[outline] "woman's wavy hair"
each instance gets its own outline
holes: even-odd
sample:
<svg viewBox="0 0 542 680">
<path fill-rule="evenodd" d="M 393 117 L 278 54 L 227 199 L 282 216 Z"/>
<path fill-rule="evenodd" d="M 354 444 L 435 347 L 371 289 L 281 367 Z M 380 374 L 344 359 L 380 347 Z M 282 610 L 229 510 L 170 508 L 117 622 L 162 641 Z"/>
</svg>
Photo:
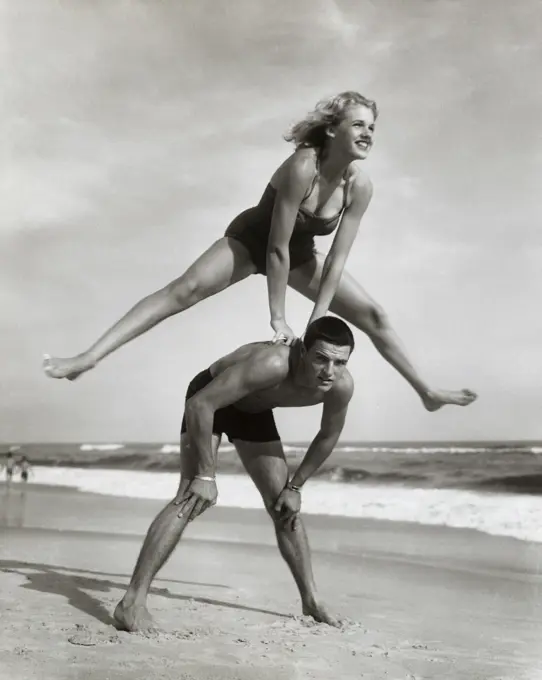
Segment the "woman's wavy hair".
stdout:
<svg viewBox="0 0 542 680">
<path fill-rule="evenodd" d="M 286 141 L 295 143 L 296 148 L 305 147 L 322 148 L 327 140 L 326 132 L 330 126 L 338 125 L 344 117 L 347 110 L 352 107 L 362 105 L 372 110 L 375 120 L 378 116 L 378 109 L 375 102 L 354 91 L 346 91 L 332 97 L 319 101 L 314 109 L 302 120 L 292 126 L 288 133 L 283 137 Z"/>
</svg>

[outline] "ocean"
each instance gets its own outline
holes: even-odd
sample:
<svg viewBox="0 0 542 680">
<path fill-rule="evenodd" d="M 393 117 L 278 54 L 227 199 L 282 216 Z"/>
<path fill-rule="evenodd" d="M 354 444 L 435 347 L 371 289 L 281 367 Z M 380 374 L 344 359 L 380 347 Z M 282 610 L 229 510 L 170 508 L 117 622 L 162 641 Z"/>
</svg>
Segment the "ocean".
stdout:
<svg viewBox="0 0 542 680">
<path fill-rule="evenodd" d="M 307 484 L 303 491 L 303 513 L 380 519 L 469 528 L 491 534 L 511 536 L 523 540 L 542 542 L 542 442 L 470 442 L 376 443 L 342 442 L 321 469 Z M 15 458 L 26 454 L 33 466 L 32 483 L 76 487 L 82 491 L 139 498 L 170 499 L 177 489 L 179 445 L 167 443 L 108 443 L 40 444 L 11 444 Z M 225 444 L 220 447 L 218 471 L 219 506 L 246 508 L 262 508 L 262 501 L 243 469 L 231 445 Z M 285 444 L 285 453 L 290 466 L 293 470 L 306 452 L 307 443 Z M 10 445 L 3 445 L 0 450 L 6 453 Z"/>
</svg>

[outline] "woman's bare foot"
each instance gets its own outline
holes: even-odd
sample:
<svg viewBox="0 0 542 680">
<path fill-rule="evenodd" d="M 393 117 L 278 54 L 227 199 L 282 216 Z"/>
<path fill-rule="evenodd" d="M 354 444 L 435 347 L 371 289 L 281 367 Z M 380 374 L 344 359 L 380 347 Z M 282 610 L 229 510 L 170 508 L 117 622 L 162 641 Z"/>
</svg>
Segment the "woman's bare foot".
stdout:
<svg viewBox="0 0 542 680">
<path fill-rule="evenodd" d="M 424 405 L 427 410 L 433 412 L 446 405 L 451 405 L 466 406 L 477 400 L 477 394 L 472 391 L 467 389 L 456 391 L 449 391 L 443 390 L 429 391 L 424 395 L 421 396 Z"/>
<path fill-rule="evenodd" d="M 150 614 L 145 606 L 138 606 L 134 605 L 130 606 L 125 605 L 122 600 L 118 604 L 114 612 L 114 619 L 118 629 L 130 632 L 154 633 L 159 632 Z"/>
<path fill-rule="evenodd" d="M 71 358 L 58 358 L 45 354 L 43 361 L 43 369 L 46 375 L 50 377 L 60 379 L 65 378 L 72 381 L 79 377 L 80 375 L 93 368 L 96 364 L 95 360 L 85 354 L 81 354 Z"/>
<path fill-rule="evenodd" d="M 312 617 L 317 623 L 325 623 L 334 627 L 341 627 L 341 621 L 330 613 L 325 605 L 322 603 L 316 601 L 312 603 L 303 603 L 303 615 Z"/>
</svg>

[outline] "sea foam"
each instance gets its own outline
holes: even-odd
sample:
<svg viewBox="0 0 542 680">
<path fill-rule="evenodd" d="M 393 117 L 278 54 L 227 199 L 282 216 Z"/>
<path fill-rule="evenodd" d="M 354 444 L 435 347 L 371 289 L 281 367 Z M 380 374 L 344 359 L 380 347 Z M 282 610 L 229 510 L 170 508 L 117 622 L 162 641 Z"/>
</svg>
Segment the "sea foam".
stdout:
<svg viewBox="0 0 542 680">
<path fill-rule="evenodd" d="M 421 524 L 468 528 L 491 534 L 515 537 L 519 539 L 542 542 L 542 497 L 455 489 L 407 488 L 381 484 L 358 485 L 314 479 L 307 484 L 303 491 L 303 513 L 412 522 Z M 178 474 L 171 472 L 149 472 L 133 470 L 90 469 L 53 467 L 35 467 L 33 482 L 37 483 L 75 487 L 83 491 L 114 496 L 169 500 L 175 495 L 178 485 Z M 243 508 L 263 508 L 262 500 L 250 479 L 246 475 L 223 474 L 218 476 L 219 506 Z"/>
</svg>

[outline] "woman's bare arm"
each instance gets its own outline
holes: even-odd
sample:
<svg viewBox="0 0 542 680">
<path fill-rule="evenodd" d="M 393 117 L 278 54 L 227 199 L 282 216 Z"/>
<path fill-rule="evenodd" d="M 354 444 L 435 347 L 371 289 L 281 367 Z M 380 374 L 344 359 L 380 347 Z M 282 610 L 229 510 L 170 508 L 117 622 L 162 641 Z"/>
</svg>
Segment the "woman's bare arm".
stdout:
<svg viewBox="0 0 542 680">
<path fill-rule="evenodd" d="M 290 267 L 289 246 L 298 210 L 306 194 L 314 175 L 316 168 L 314 155 L 304 150 L 295 153 L 289 160 L 281 173 L 278 180 L 277 193 L 272 218 L 267 254 L 267 275 L 268 295 L 272 327 L 278 332 L 283 329 L 288 330 L 285 317 L 285 299 Z"/>
<path fill-rule="evenodd" d="M 332 301 L 334 297 L 352 246 L 359 230 L 361 220 L 369 205 L 372 195 L 372 184 L 368 177 L 360 174 L 353 180 L 351 189 L 352 199 L 344 213 L 331 247 L 325 260 L 316 301 L 310 318 L 309 323 L 327 314 Z"/>
</svg>

